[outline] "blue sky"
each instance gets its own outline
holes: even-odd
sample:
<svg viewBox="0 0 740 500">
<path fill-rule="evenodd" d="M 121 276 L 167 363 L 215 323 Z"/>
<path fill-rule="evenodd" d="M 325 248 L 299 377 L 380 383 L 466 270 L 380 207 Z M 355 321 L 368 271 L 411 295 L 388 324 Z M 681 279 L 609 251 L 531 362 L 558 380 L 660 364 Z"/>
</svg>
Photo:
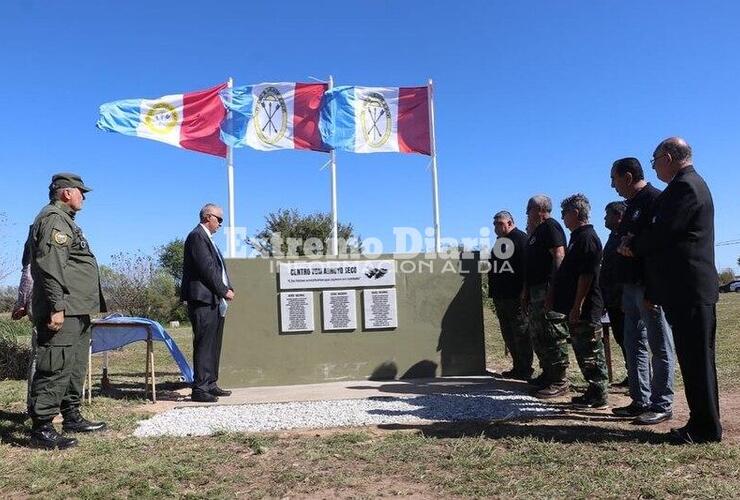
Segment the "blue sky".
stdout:
<svg viewBox="0 0 740 500">
<path fill-rule="evenodd" d="M 669 135 L 682 135 L 694 146 L 696 167 L 708 182 L 715 198 L 717 242 L 739 239 L 740 173 L 737 162 L 740 139 L 740 57 L 740 3 L 731 1 L 451 1 L 197 2 L 67 2 L 7 0 L 0 7 L 2 146 L 0 153 L 4 192 L 0 212 L 6 212 L 11 223 L 3 235 L 3 249 L 18 258 L 27 226 L 45 202 L 50 175 L 59 171 L 77 171 L 94 189 L 78 219 L 101 263 L 120 250 L 153 252 L 154 247 L 186 233 L 195 225 L 199 207 L 207 200 L 226 205 L 226 168 L 220 159 L 175 148 L 165 144 L 98 131 L 95 126 L 99 104 L 116 99 L 151 97 L 206 88 L 233 76 L 237 85 L 270 81 L 302 81 L 334 75 L 336 84 L 414 86 L 435 80 L 442 236 L 475 238 L 497 210 L 508 208 L 523 225 L 525 200 L 534 193 L 546 192 L 557 202 L 573 192 L 584 192 L 592 200 L 595 226 L 604 238 L 602 206 L 618 197 L 609 186 L 609 167 L 617 157 L 640 157 L 652 182 L 661 187 L 648 163 L 656 143 Z M 362 237 L 377 237 L 391 246 L 394 226 L 425 228 L 432 225 L 431 179 L 426 156 L 394 154 L 355 155 L 338 154 L 339 218 L 353 223 Z M 253 235 L 263 224 L 264 215 L 281 207 L 329 211 L 329 172 L 321 169 L 327 155 L 301 151 L 261 152 L 242 148 L 235 153 L 237 222 Z M 736 267 L 740 245 L 717 247 L 717 265 Z"/>
</svg>

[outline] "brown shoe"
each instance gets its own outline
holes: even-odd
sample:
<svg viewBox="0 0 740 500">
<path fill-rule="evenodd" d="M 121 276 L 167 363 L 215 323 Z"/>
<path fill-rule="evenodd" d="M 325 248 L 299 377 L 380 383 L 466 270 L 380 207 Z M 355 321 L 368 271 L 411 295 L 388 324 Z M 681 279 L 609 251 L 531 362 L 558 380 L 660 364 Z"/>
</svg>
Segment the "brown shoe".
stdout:
<svg viewBox="0 0 740 500">
<path fill-rule="evenodd" d="M 557 381 L 559 382 L 554 382 L 547 386 L 534 392 L 533 396 L 539 399 L 549 399 L 558 397 L 564 395 L 568 393 L 570 388 L 568 381 Z"/>
</svg>

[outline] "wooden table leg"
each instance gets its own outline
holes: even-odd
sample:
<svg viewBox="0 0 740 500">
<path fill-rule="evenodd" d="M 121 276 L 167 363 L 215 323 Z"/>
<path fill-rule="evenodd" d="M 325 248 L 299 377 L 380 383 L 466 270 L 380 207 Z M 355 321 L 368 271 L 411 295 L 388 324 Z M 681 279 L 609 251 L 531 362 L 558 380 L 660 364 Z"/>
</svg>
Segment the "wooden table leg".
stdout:
<svg viewBox="0 0 740 500">
<path fill-rule="evenodd" d="M 151 353 L 152 349 L 151 340 L 148 338 L 146 342 L 146 353 L 145 366 L 146 364 L 145 373 L 145 400 L 148 396 L 149 392 L 149 384 L 150 362 Z"/>
<path fill-rule="evenodd" d="M 150 363 L 151 379 L 151 383 L 152 403 L 156 403 L 157 399 L 156 398 L 156 382 L 154 362 L 154 351 L 153 346 L 150 350 Z"/>
<path fill-rule="evenodd" d="M 92 372 L 92 343 L 90 343 L 88 354 L 88 364 L 87 379 L 88 399 L 88 403 L 91 404 L 92 402 Z M 83 391 L 83 398 L 84 396 L 84 389 Z"/>
</svg>

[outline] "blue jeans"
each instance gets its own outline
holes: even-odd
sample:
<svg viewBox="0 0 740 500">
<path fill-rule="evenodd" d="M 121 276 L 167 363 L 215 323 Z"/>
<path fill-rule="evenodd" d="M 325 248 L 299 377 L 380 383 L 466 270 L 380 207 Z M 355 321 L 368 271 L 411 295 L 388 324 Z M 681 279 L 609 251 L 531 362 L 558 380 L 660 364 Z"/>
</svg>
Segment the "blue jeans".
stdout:
<svg viewBox="0 0 740 500">
<path fill-rule="evenodd" d="M 624 343 L 629 381 L 629 391 L 634 403 L 647 407 L 652 411 L 663 412 L 670 411 L 672 407 L 675 360 L 673 335 L 662 308 L 658 307 L 654 310 L 645 309 L 644 301 L 644 287 L 639 285 L 625 284 L 622 297 L 625 316 L 624 321 Z"/>
</svg>

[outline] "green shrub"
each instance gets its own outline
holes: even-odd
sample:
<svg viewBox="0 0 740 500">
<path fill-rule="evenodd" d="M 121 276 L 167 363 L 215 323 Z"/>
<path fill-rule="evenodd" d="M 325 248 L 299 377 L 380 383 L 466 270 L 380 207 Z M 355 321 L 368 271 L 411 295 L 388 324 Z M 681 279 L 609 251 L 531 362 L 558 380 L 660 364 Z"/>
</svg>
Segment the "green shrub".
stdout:
<svg viewBox="0 0 740 500">
<path fill-rule="evenodd" d="M 32 354 L 30 342 L 30 336 L 32 327 L 30 322 L 26 320 L 14 321 L 8 319 L 0 318 L 0 380 L 10 379 L 19 380 L 25 379 L 27 375 L 27 369 Z"/>
<path fill-rule="evenodd" d="M 25 318 L 15 321 L 8 318 L 0 318 L 0 336 L 10 338 L 16 338 L 20 336 L 30 336 L 32 332 L 32 323 Z"/>
</svg>

